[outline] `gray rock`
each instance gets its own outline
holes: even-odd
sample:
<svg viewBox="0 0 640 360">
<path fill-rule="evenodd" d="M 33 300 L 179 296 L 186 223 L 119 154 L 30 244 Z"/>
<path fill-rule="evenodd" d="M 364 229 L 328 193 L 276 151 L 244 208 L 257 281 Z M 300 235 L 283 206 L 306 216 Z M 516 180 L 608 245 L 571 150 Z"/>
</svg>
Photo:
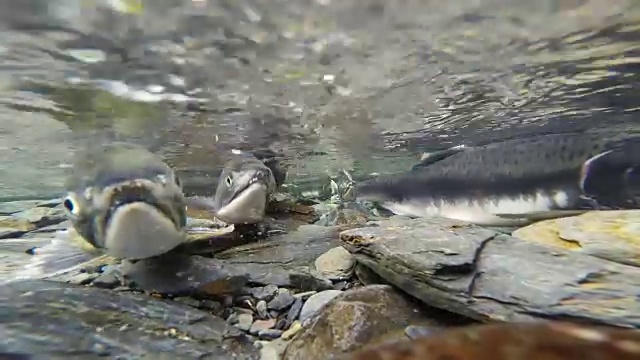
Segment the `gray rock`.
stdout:
<svg viewBox="0 0 640 360">
<path fill-rule="evenodd" d="M 227 294 L 236 294 L 242 292 L 248 278 L 240 272 L 232 274 L 215 259 L 198 256 L 172 252 L 155 258 L 140 260 L 134 263 L 124 262 L 121 267 L 121 272 L 125 280 L 129 281 L 137 288 L 162 294 L 200 294 L 210 296 L 219 296 Z"/>
<path fill-rule="evenodd" d="M 216 261 L 231 274 L 240 274 L 247 275 L 250 282 L 263 285 L 275 285 L 279 287 L 296 288 L 304 291 L 330 289 L 332 285 L 330 281 L 312 269 L 314 261 L 317 257 L 331 248 L 338 245 L 337 237 L 341 228 L 310 225 L 302 225 L 295 231 L 282 235 L 272 236 L 268 240 L 235 247 L 221 252 L 216 255 Z"/>
<path fill-rule="evenodd" d="M 262 300 L 269 301 L 273 298 L 278 290 L 278 287 L 274 285 L 267 285 L 267 286 L 255 288 L 252 288 L 251 291 L 252 296 L 258 300 Z"/>
<path fill-rule="evenodd" d="M 294 321 L 297 320 L 300 313 L 304 304 L 304 302 L 301 298 L 297 298 L 291 306 L 286 316 L 286 321 L 282 329 L 286 329 L 290 328 Z"/>
<path fill-rule="evenodd" d="M 312 316 L 325 305 L 335 298 L 337 296 L 344 292 L 337 290 L 327 290 L 318 293 L 312 296 L 306 301 L 301 310 L 299 316 L 300 321 L 303 322 Z"/>
<path fill-rule="evenodd" d="M 237 323 L 235 326 L 239 328 L 240 330 L 245 331 L 249 331 L 253 323 L 253 316 L 250 314 L 239 314 L 237 317 Z"/>
<path fill-rule="evenodd" d="M 268 309 L 272 309 L 274 310 L 281 311 L 289 307 L 296 299 L 290 294 L 290 292 L 285 289 L 280 289 L 279 293 L 267 304 Z"/>
<path fill-rule="evenodd" d="M 39 280 L 14 282 L 0 286 L 0 315 L 2 319 L 3 335 L 0 339 L 0 351 L 20 353 L 47 358 L 53 353 L 58 357 L 72 358 L 80 354 L 88 358 L 103 356 L 111 358 L 169 357 L 174 358 L 217 358 L 254 359 L 259 355 L 247 337 L 238 329 L 228 325 L 221 319 L 199 310 L 174 302 L 155 299 L 146 295 L 123 292 L 117 293 L 102 289 Z M 232 354 L 225 349 L 234 349 Z"/>
<path fill-rule="evenodd" d="M 340 280 L 349 278 L 353 272 L 355 264 L 355 259 L 348 251 L 341 246 L 330 249 L 315 260 L 315 268 L 322 274 L 329 279 L 334 280 Z"/>
<path fill-rule="evenodd" d="M 377 226 L 345 231 L 341 235 L 343 245 L 362 263 L 393 284 L 427 304 L 477 320 L 498 319 L 505 321 L 534 321 L 543 318 L 579 318 L 585 321 L 625 327 L 640 327 L 640 304 L 637 300 L 640 287 L 640 268 L 623 265 L 578 252 L 527 241 L 463 222 L 442 218 L 381 220 Z"/>
</svg>

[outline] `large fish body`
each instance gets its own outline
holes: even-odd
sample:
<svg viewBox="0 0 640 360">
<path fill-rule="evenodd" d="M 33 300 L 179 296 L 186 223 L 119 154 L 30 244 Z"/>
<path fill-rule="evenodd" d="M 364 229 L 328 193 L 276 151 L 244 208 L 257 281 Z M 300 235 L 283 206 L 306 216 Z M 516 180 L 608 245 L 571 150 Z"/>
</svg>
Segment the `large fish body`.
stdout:
<svg viewBox="0 0 640 360">
<path fill-rule="evenodd" d="M 108 255 L 115 258 L 135 260 L 153 257 L 166 253 L 186 241 L 186 202 L 180 183 L 173 170 L 158 156 L 141 147 L 123 143 L 113 143 L 80 150 L 76 153 L 66 185 L 67 194 L 63 202 L 72 227 L 46 245 L 36 250 L 36 254 L 19 275 L 30 277 L 51 276 L 74 267 L 101 255 Z"/>
<path fill-rule="evenodd" d="M 593 209 L 626 209 L 637 208 L 640 203 L 640 138 L 610 140 L 595 133 L 571 133 L 542 135 L 510 140 L 474 147 L 459 146 L 426 155 L 421 162 L 406 173 L 375 178 L 356 185 L 355 192 L 358 198 L 378 203 L 395 214 L 416 217 L 441 216 L 487 226 L 520 226 L 538 220 L 577 214 Z"/>
</svg>

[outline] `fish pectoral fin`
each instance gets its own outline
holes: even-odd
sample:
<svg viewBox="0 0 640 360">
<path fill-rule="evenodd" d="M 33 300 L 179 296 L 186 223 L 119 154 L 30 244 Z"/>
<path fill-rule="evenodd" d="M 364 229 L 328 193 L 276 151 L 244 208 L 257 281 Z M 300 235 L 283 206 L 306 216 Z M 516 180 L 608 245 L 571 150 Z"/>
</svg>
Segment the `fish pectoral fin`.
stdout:
<svg viewBox="0 0 640 360">
<path fill-rule="evenodd" d="M 80 248 L 69 244 L 68 239 L 53 239 L 50 243 L 34 249 L 26 264 L 19 271 L 18 277 L 31 278 L 47 278 L 71 271 L 80 266 L 101 256 L 94 252 L 87 252 Z"/>
<path fill-rule="evenodd" d="M 585 161 L 581 169 L 579 184 L 583 194 L 597 202 L 610 206 L 623 206 L 627 203 L 640 201 L 640 140 L 634 138 L 621 142 L 617 147 L 594 156 Z"/>
<path fill-rule="evenodd" d="M 415 170 L 426 167 L 444 159 L 455 154 L 459 153 L 468 149 L 469 148 L 463 145 L 452 147 L 447 149 L 430 152 L 425 152 L 421 157 L 420 162 L 412 167 L 412 170 Z"/>
<path fill-rule="evenodd" d="M 558 218 L 579 215 L 586 212 L 588 210 L 549 210 L 545 211 L 532 212 L 521 214 L 496 214 L 494 215 L 506 219 L 515 219 L 530 220 L 534 221 L 541 220 Z"/>
</svg>

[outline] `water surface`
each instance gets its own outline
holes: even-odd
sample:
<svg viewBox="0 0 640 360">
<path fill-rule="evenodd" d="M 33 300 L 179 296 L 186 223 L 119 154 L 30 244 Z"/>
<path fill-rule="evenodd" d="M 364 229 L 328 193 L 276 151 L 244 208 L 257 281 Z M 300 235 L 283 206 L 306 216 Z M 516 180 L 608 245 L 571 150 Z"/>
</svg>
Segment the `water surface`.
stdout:
<svg viewBox="0 0 640 360">
<path fill-rule="evenodd" d="M 2 0 L 0 4 L 0 125 L 0 199 L 51 197 L 60 194 L 71 153 L 100 141 L 122 140 L 140 143 L 161 154 L 178 169 L 190 193 L 209 193 L 228 149 L 268 147 L 286 154 L 290 181 L 302 187 L 315 187 L 344 168 L 359 174 L 407 169 L 424 150 L 462 143 L 475 143 L 539 132 L 581 131 L 586 129 L 637 132 L 640 46 L 640 1 L 573 0 L 452 0 L 447 2 L 423 0 L 229 0 L 225 1 L 145 0 L 141 11 L 124 12 L 113 7 L 119 1 L 43 0 L 18 1 Z"/>
</svg>

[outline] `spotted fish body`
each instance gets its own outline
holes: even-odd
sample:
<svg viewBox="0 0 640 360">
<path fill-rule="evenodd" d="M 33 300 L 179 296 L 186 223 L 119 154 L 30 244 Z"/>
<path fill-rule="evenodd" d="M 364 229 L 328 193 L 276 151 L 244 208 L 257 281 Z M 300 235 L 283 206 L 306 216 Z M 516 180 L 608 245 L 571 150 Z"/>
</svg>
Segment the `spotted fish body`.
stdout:
<svg viewBox="0 0 640 360">
<path fill-rule="evenodd" d="M 507 360 L 624 360 L 640 359 L 640 332 L 633 330 L 588 326 L 559 322 L 548 322 L 544 323 L 512 323 L 468 326 L 461 328 L 442 331 L 435 334 L 365 349 L 333 358 L 335 360 Z"/>
<path fill-rule="evenodd" d="M 361 199 L 377 202 L 396 214 L 416 217 L 431 216 L 442 216 L 483 225 L 506 226 L 524 225 L 536 220 L 577 214 L 592 209 L 622 209 L 637 208 L 640 200 L 637 192 L 640 178 L 636 179 L 640 168 L 640 138 L 609 140 L 595 133 L 571 133 L 542 135 L 504 141 L 476 147 L 455 147 L 427 155 L 407 173 L 369 180 L 356 186 L 355 193 Z"/>
</svg>

